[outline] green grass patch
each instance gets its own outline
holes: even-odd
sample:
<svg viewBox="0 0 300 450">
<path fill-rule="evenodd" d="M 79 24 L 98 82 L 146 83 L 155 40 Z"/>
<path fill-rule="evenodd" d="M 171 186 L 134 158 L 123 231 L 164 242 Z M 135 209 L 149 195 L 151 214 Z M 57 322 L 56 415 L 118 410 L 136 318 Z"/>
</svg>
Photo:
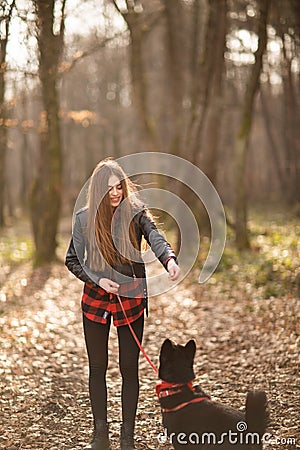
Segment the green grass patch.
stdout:
<svg viewBox="0 0 300 450">
<path fill-rule="evenodd" d="M 1 238 L 0 245 L 0 252 L 1 256 L 0 259 L 5 262 L 19 263 L 30 260 L 32 257 L 34 248 L 33 243 L 31 238 L 27 237 L 20 237 L 14 238 Z"/>
<path fill-rule="evenodd" d="M 223 289 L 229 291 L 236 284 L 251 295 L 255 294 L 262 298 L 279 297 L 287 295 L 300 296 L 300 218 L 290 217 L 286 212 L 272 214 L 252 213 L 248 226 L 250 234 L 251 249 L 243 252 L 238 252 L 234 243 L 234 233 L 232 229 L 228 229 L 226 246 L 220 264 L 209 283 L 221 283 Z M 203 264 L 208 250 L 204 245 L 201 250 L 200 261 L 200 266 Z"/>
<path fill-rule="evenodd" d="M 1 265 L 16 265 L 27 261 L 32 259 L 34 251 L 34 245 L 32 239 L 29 235 L 16 235 L 12 233 L 8 233 L 10 234 L 1 235 L 0 240 L 0 259 Z"/>
</svg>

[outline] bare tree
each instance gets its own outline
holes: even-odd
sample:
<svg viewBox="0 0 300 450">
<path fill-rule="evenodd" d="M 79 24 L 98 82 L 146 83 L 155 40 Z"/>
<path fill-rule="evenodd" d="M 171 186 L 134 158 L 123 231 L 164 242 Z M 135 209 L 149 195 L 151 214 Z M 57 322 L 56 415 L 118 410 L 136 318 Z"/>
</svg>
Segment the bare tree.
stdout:
<svg viewBox="0 0 300 450">
<path fill-rule="evenodd" d="M 121 14 L 127 25 L 130 35 L 130 65 L 132 82 L 133 100 L 137 114 L 140 119 L 140 123 L 142 131 L 142 135 L 150 148 L 158 150 L 160 147 L 159 139 L 155 123 L 149 110 L 148 93 L 148 87 L 143 58 L 143 47 L 145 39 L 147 35 L 161 18 L 162 12 L 160 8 L 154 9 L 150 12 L 144 13 L 142 4 L 138 1 L 132 0 L 126 0 L 126 9 L 121 9 L 116 0 L 111 0 L 117 11 Z"/>
<path fill-rule="evenodd" d="M 44 109 L 41 115 L 40 134 L 40 146 L 37 176 L 32 189 L 30 202 L 32 226 L 36 250 L 35 259 L 36 264 L 49 262 L 55 258 L 56 242 L 56 237 L 61 205 L 62 165 L 62 148 L 60 132 L 58 81 L 58 69 L 64 43 L 64 16 L 65 0 L 62 1 L 59 31 L 56 35 L 54 30 L 55 20 L 55 0 L 35 0 L 38 22 L 39 71 Z"/>
<path fill-rule="evenodd" d="M 207 115 L 207 130 L 205 136 L 205 145 L 203 145 L 203 170 L 210 180 L 214 183 L 216 182 L 219 156 L 219 144 L 224 108 L 224 85 L 223 81 L 224 73 L 224 56 L 226 45 L 227 22 L 226 18 L 227 14 L 227 0 L 220 0 L 215 11 L 216 5 L 214 1 L 210 0 L 210 7 L 214 16 L 214 34 L 210 52 L 214 55 L 213 59 L 214 63 L 213 70 L 211 74 L 212 81 L 211 84 L 209 107 Z"/>
<path fill-rule="evenodd" d="M 169 150 L 171 154 L 182 155 L 182 140 L 184 133 L 184 114 L 183 103 L 185 92 L 185 78 L 188 72 L 187 61 L 188 50 L 188 45 L 185 34 L 186 30 L 186 22 L 183 5 L 181 0 L 164 0 L 165 29 L 166 41 L 166 50 L 167 74 L 169 82 L 169 97 L 168 105 L 170 105 L 170 114 L 173 125 L 171 131 Z"/>
<path fill-rule="evenodd" d="M 221 58 L 223 58 L 224 42 L 220 41 L 219 35 L 222 35 L 224 31 L 223 20 L 225 4 L 223 0 L 217 4 L 212 0 L 208 2 L 206 31 L 204 35 L 203 43 L 194 47 L 196 52 L 194 56 L 197 62 L 192 78 L 193 85 L 192 90 L 191 109 L 186 136 L 186 144 L 190 149 L 190 159 L 193 163 L 198 164 L 202 147 L 201 143 L 203 136 L 204 127 L 209 109 L 213 87 L 214 75 L 217 71 L 216 63 L 220 63 L 215 58 L 215 45 L 221 45 Z M 198 5 L 199 0 L 194 0 L 195 7 L 198 14 L 201 12 Z M 195 42 L 199 31 L 195 26 L 193 40 Z"/>
<path fill-rule="evenodd" d="M 298 0 L 273 0 L 268 20 L 270 41 L 277 49 L 270 45 L 265 59 L 261 103 L 255 103 L 256 90 L 252 90 L 260 57 L 249 43 L 257 32 L 260 2 L 245 0 L 126 0 L 108 0 L 102 3 L 106 8 L 107 17 L 99 6 L 94 11 L 107 19 L 106 26 L 87 36 L 74 36 L 58 68 L 60 33 L 59 29 L 61 1 L 55 0 L 55 22 L 50 12 L 54 2 L 35 1 L 36 8 L 40 3 L 48 6 L 47 33 L 42 30 L 43 20 L 39 19 L 39 40 L 45 39 L 46 45 L 40 44 L 40 74 L 42 90 L 30 82 L 27 89 L 18 84 L 27 95 L 25 112 L 19 93 L 10 111 L 10 118 L 14 115 L 14 108 L 18 109 L 19 129 L 8 129 L 8 137 L 17 153 L 9 152 L 6 156 L 6 168 L 12 169 L 14 155 L 20 155 L 18 162 L 18 178 L 13 186 L 9 182 L 10 196 L 14 208 L 17 200 L 15 193 L 21 191 L 21 156 L 28 144 L 28 153 L 38 165 L 38 177 L 34 185 L 31 207 L 36 239 L 41 248 L 48 241 L 55 247 L 52 228 L 53 216 L 58 216 L 60 197 L 60 181 L 59 168 L 63 162 L 55 159 L 61 152 L 54 142 L 59 142 L 61 133 L 64 140 L 64 186 L 73 202 L 82 181 L 100 158 L 111 155 L 116 157 L 131 152 L 145 150 L 163 150 L 181 156 L 197 164 L 217 186 L 229 209 L 233 204 L 233 196 L 236 191 L 245 201 L 239 203 L 239 219 L 245 224 L 242 212 L 249 198 L 264 200 L 288 192 L 296 199 L 300 191 L 297 184 L 299 163 L 299 86 L 297 82 L 299 74 L 299 11 Z M 203 227 L 203 218 L 189 190 L 181 191 L 174 181 L 170 179 L 171 186 L 193 210 Z M 241 147 L 241 173 L 237 171 L 233 156 L 236 131 L 240 124 L 237 141 Z M 34 124 L 26 136 L 28 143 L 21 137 L 23 119 L 33 119 Z M 27 160 L 28 176 L 23 186 L 31 182 L 37 166 Z M 124 18 L 125 27 L 114 29 L 116 13 Z M 56 133 L 58 102 L 63 128 Z M 252 190 L 247 192 L 241 185 L 246 179 Z M 44 111 L 39 125 L 36 120 L 40 110 Z M 255 128 L 250 126 L 254 118 L 254 103 L 255 107 Z M 250 132 L 252 145 L 249 153 L 248 146 Z M 256 64 L 248 64 L 256 56 Z M 45 107 L 41 107 L 41 92 Z M 55 196 L 55 208 L 50 204 Z M 52 254 L 46 248 L 45 257 Z M 23 18 L 28 16 L 25 6 Z M 58 101 L 57 86 L 61 95 Z M 266 83 L 268 73 L 271 83 Z M 39 152 L 36 144 L 40 138 Z M 72 148 L 72 158 L 67 157 Z M 240 181 L 234 179 L 238 172 Z M 162 186 L 163 180 L 156 180 Z"/>
<path fill-rule="evenodd" d="M 300 168 L 299 170 L 300 162 L 300 142 L 299 123 L 300 117 L 295 84 L 295 79 L 292 72 L 292 62 L 296 55 L 295 52 L 295 47 L 294 36 L 282 32 L 281 37 L 282 40 L 283 64 L 282 76 L 285 94 L 283 98 L 284 104 L 283 112 L 284 130 L 285 130 L 284 143 L 286 158 L 285 169 L 286 167 L 287 201 L 292 204 L 295 201 L 300 201 Z M 288 39 L 289 45 L 286 43 Z"/>
<path fill-rule="evenodd" d="M 255 53 L 255 62 L 249 76 L 242 108 L 241 119 L 235 142 L 235 153 L 234 157 L 235 179 L 234 187 L 235 195 L 235 220 L 236 242 L 238 249 L 243 250 L 250 246 L 247 227 L 247 193 L 246 189 L 245 176 L 248 148 L 249 148 L 249 141 L 253 118 L 254 103 L 259 86 L 260 77 L 263 63 L 263 55 L 266 49 L 267 41 L 267 23 L 269 6 L 270 0 L 262 0 L 259 4 L 258 23 L 258 47 Z"/>
<path fill-rule="evenodd" d="M 269 144 L 267 147 L 269 151 L 270 160 L 273 164 L 275 172 L 280 188 L 281 193 L 283 198 L 285 198 L 288 191 L 288 182 L 286 178 L 286 174 L 284 169 L 283 158 L 282 152 L 276 134 L 276 129 L 273 125 L 274 119 L 272 118 L 271 109 L 268 104 L 270 101 L 268 103 L 267 97 L 270 99 L 272 94 L 271 93 L 269 79 L 267 84 L 266 82 L 260 89 L 260 98 L 265 126 L 265 128 Z M 273 106 L 272 102 L 270 106 Z"/>
<path fill-rule="evenodd" d="M 7 1 L 1 2 L 0 11 L 0 227 L 4 226 L 4 193 L 5 183 L 4 179 L 5 171 L 5 161 L 7 145 L 6 109 L 5 104 L 5 79 L 6 67 L 7 45 L 9 37 L 9 32 L 13 11 L 15 7 L 15 0 L 11 1 L 5 0 Z"/>
</svg>

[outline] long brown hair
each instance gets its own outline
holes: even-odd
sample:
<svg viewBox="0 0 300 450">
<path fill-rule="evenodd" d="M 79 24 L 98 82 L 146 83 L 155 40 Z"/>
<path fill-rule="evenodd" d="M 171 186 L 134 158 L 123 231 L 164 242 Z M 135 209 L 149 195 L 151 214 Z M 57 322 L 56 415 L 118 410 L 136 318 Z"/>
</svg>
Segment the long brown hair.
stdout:
<svg viewBox="0 0 300 450">
<path fill-rule="evenodd" d="M 135 206 L 139 208 L 142 204 L 137 195 L 137 190 L 135 186 L 117 162 L 110 157 L 98 163 L 92 174 L 88 192 L 88 211 L 87 234 L 90 249 L 90 266 L 92 270 L 104 270 L 107 266 L 115 268 L 118 263 L 131 263 L 131 259 L 136 259 L 137 252 L 139 248 L 133 221 L 132 222 L 133 215 L 132 210 Z M 118 241 L 118 251 L 115 245 L 112 234 L 112 225 L 114 210 L 110 202 L 108 183 L 111 175 L 115 175 L 120 181 L 123 193 L 123 200 L 127 199 L 122 205 L 121 213 L 119 219 L 117 235 Z"/>
</svg>

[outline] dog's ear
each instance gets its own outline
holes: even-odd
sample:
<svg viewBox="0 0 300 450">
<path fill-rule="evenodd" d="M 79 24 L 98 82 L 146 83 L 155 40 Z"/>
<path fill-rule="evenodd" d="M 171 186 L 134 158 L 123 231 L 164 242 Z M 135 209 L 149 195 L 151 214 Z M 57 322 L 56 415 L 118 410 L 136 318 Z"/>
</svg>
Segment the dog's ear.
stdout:
<svg viewBox="0 0 300 450">
<path fill-rule="evenodd" d="M 167 338 L 167 340 L 166 338 L 162 345 L 162 350 L 167 351 L 171 351 L 173 348 L 173 344 L 171 340 Z"/>
<path fill-rule="evenodd" d="M 165 357 L 166 356 L 167 358 L 170 357 L 171 354 L 173 350 L 173 344 L 171 340 L 170 339 L 166 339 L 163 343 L 161 348 L 161 352 L 160 353 L 161 357 Z"/>
<path fill-rule="evenodd" d="M 185 346 L 186 351 L 187 349 L 187 353 L 190 359 L 193 361 L 194 359 L 195 354 L 196 350 L 196 345 L 195 340 L 191 339 Z"/>
</svg>

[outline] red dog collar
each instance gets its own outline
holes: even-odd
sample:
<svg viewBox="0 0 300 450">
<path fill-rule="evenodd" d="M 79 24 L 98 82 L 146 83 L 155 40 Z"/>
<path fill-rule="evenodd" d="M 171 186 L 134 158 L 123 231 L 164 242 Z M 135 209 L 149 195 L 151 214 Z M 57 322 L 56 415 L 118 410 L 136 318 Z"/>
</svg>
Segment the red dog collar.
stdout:
<svg viewBox="0 0 300 450">
<path fill-rule="evenodd" d="M 192 380 L 186 383 L 169 383 L 165 381 L 161 380 L 156 386 L 156 393 L 159 399 L 173 395 L 177 393 L 181 392 L 183 386 L 187 386 L 191 391 L 194 391 Z M 204 400 L 209 400 L 209 397 L 195 397 L 189 401 L 181 403 L 170 409 L 164 408 L 161 409 L 163 413 L 174 412 L 179 410 L 189 405 L 194 403 L 198 403 Z"/>
<path fill-rule="evenodd" d="M 183 386 L 187 385 L 191 391 L 192 389 L 193 391 L 193 386 L 192 384 L 193 380 L 188 381 L 190 382 L 184 383 L 170 383 L 163 380 L 159 380 L 161 381 L 156 385 L 156 393 L 158 397 L 159 398 L 166 397 L 174 394 L 179 392 Z"/>
</svg>

